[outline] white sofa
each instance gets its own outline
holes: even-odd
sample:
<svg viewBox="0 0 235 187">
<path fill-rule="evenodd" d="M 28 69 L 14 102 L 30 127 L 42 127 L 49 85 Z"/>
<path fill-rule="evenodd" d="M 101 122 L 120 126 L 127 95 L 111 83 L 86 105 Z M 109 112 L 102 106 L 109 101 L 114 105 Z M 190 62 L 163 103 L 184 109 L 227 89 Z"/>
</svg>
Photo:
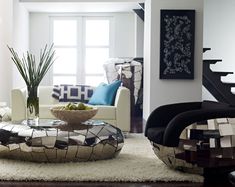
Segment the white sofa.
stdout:
<svg viewBox="0 0 235 187">
<path fill-rule="evenodd" d="M 98 112 L 93 119 L 103 120 L 119 128 L 125 132 L 130 132 L 130 90 L 124 87 L 120 87 L 117 92 L 115 100 L 114 106 L 97 105 L 95 106 L 98 108 Z M 48 118 L 50 119 L 55 117 L 50 113 L 50 108 L 54 106 L 60 106 L 68 103 L 59 103 L 59 101 L 55 99 L 51 96 L 53 87 L 51 86 L 40 86 L 39 89 L 39 118 Z M 12 121 L 20 121 L 26 118 L 26 99 L 27 91 L 26 87 L 19 89 L 12 89 Z"/>
</svg>

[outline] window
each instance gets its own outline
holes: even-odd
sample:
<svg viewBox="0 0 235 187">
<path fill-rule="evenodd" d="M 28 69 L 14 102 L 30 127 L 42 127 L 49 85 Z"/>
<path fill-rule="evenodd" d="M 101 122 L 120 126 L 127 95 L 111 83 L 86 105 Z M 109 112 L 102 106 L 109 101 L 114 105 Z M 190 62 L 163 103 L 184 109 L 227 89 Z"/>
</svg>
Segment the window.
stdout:
<svg viewBox="0 0 235 187">
<path fill-rule="evenodd" d="M 53 42 L 55 46 L 56 53 L 57 59 L 53 66 L 53 84 L 76 84 L 77 80 L 76 76 L 77 76 L 77 44 L 77 20 L 54 20 L 53 23 Z"/>
<path fill-rule="evenodd" d="M 57 59 L 53 66 L 52 80 L 54 85 L 59 84 L 84 84 L 96 86 L 101 82 L 103 82 L 104 77 L 103 64 L 111 55 L 112 47 L 111 37 L 112 33 L 111 24 L 111 18 L 107 17 L 79 17 L 75 18 L 52 18 L 52 40 L 55 46 L 56 53 Z"/>
</svg>

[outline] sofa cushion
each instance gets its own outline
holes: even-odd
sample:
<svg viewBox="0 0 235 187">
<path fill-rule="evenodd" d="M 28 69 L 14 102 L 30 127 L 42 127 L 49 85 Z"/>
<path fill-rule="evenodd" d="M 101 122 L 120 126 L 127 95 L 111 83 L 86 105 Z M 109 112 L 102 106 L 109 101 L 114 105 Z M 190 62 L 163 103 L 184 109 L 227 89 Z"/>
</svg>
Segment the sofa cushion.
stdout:
<svg viewBox="0 0 235 187">
<path fill-rule="evenodd" d="M 97 113 L 94 117 L 96 119 L 108 119 L 113 120 L 111 119 L 116 119 L 116 108 L 115 106 L 101 105 L 95 105 L 97 106 L 92 106 L 98 108 L 98 112 Z M 91 106 L 93 105 L 88 105 Z"/>
<path fill-rule="evenodd" d="M 155 143 L 159 144 L 163 144 L 163 138 L 165 130 L 165 127 L 152 127 L 154 128 L 149 128 L 147 131 L 147 136 L 149 140 L 154 142 Z"/>
<path fill-rule="evenodd" d="M 53 97 L 51 97 L 51 95 L 53 88 L 52 86 L 41 86 L 43 87 L 39 87 L 39 104 L 48 105 L 58 104 L 60 102 L 57 100 Z"/>
<path fill-rule="evenodd" d="M 116 93 L 118 89 L 121 84 L 121 82 L 122 81 L 118 80 L 110 84 L 101 83 L 95 90 L 93 94 L 88 103 L 88 104 L 97 105 L 113 105 L 115 99 Z"/>
<path fill-rule="evenodd" d="M 41 105 L 40 103 L 39 110 L 39 116 L 40 118 L 53 119 L 55 118 L 50 111 L 51 108 L 53 107 L 64 106 L 64 104 L 49 105 Z"/>
</svg>

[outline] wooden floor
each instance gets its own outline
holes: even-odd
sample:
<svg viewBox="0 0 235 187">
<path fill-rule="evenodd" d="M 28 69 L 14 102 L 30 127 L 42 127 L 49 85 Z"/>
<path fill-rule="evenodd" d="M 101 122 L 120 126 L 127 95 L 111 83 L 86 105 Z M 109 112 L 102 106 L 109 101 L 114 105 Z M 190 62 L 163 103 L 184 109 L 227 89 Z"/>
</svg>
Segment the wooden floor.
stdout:
<svg viewBox="0 0 235 187">
<path fill-rule="evenodd" d="M 58 187 L 232 187 L 232 185 L 225 183 L 221 182 L 221 183 L 214 184 L 194 183 L 181 183 L 177 182 L 165 183 L 160 182 L 156 183 L 103 183 L 99 182 L 93 183 L 87 183 L 67 182 L 13 182 L 7 181 L 9 182 L 0 182 L 0 186 L 3 187 L 55 187 L 53 186 Z"/>
<path fill-rule="evenodd" d="M 143 133 L 144 129 L 143 125 L 143 121 L 142 117 L 134 117 L 136 118 L 132 118 L 131 123 L 131 133 Z"/>
<path fill-rule="evenodd" d="M 0 181 L 0 187 L 55 187 L 53 186 L 60 187 L 232 187 L 231 183 L 230 185 L 226 180 L 221 179 L 216 182 L 193 183 L 185 182 L 171 182 L 167 183 L 163 182 L 149 183 L 117 183 L 97 182 L 67 182 L 27 182 L 7 181 Z M 145 130 L 142 124 L 142 118 L 136 118 L 132 120 L 131 131 L 133 133 L 141 133 Z"/>
</svg>

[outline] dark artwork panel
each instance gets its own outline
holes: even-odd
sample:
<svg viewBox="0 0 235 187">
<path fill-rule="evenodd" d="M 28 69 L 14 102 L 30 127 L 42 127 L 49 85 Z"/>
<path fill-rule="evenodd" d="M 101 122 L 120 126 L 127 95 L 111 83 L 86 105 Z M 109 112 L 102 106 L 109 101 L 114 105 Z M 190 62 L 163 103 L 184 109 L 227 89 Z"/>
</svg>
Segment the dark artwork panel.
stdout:
<svg viewBox="0 0 235 187">
<path fill-rule="evenodd" d="M 161 10 L 161 21 L 160 56 L 160 79 L 194 79 L 194 48 L 195 26 L 195 10 Z"/>
</svg>

